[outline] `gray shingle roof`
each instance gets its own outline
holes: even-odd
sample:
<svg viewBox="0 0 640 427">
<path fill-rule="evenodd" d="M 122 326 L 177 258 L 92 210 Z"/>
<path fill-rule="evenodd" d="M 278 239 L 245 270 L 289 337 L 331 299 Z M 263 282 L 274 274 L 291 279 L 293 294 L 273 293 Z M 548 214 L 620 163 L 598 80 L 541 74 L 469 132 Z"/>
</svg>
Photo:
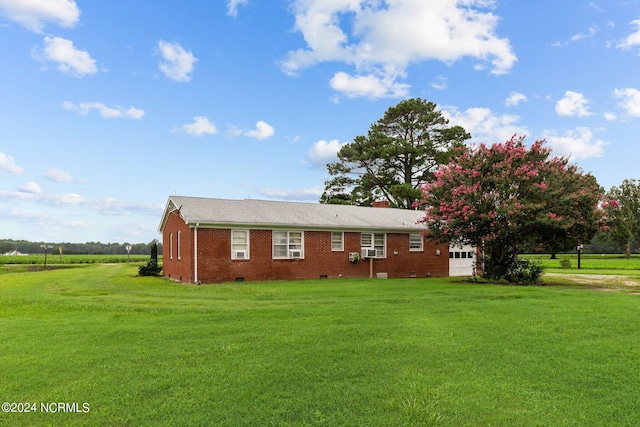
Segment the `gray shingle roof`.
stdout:
<svg viewBox="0 0 640 427">
<path fill-rule="evenodd" d="M 198 224 L 203 227 L 235 227 L 276 228 L 285 227 L 311 229 L 359 230 L 374 230 L 416 232 L 425 230 L 425 226 L 417 222 L 424 217 L 424 212 L 412 210 L 306 203 L 258 200 L 252 199 L 236 200 L 176 196 L 171 196 L 167 203 L 159 229 L 161 233 L 165 226 L 169 213 L 178 208 L 185 222 L 194 226 Z"/>
</svg>

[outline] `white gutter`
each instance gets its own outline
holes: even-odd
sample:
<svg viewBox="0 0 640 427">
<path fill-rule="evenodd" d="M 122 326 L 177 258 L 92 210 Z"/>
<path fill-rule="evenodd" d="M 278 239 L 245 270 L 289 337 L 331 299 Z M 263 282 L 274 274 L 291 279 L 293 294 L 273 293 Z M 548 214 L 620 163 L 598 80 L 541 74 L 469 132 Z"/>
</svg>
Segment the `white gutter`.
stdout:
<svg viewBox="0 0 640 427">
<path fill-rule="evenodd" d="M 197 223 L 194 228 L 194 282 L 199 285 L 198 274 L 198 231 L 199 223 Z"/>
</svg>

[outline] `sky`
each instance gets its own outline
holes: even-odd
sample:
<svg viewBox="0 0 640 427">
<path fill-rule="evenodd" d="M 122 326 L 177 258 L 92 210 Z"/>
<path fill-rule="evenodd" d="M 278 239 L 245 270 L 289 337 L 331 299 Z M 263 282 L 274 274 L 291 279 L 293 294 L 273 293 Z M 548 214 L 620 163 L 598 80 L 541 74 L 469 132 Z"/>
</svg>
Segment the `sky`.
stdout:
<svg viewBox="0 0 640 427">
<path fill-rule="evenodd" d="M 387 109 L 404 99 L 417 97 L 434 102 L 452 125 L 462 125 L 472 136 L 470 143 L 492 144 L 525 134 L 527 143 L 544 138 L 555 156 L 565 156 L 596 178 L 605 191 L 627 179 L 638 179 L 640 108 L 640 0 L 547 1 L 457 0 L 212 0 L 208 1 L 150 0 L 0 0 L 0 238 L 53 242 L 148 242 L 159 237 L 158 228 L 166 201 L 172 195 L 240 199 L 245 198 L 318 202 L 328 176 L 325 164 L 334 161 L 341 146 L 366 133 Z"/>
</svg>

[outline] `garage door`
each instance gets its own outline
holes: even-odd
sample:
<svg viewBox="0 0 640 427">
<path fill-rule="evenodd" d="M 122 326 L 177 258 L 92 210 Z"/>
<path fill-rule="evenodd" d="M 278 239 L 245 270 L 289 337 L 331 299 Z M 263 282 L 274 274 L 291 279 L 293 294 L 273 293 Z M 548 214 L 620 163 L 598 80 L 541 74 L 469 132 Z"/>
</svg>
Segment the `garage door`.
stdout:
<svg viewBox="0 0 640 427">
<path fill-rule="evenodd" d="M 464 245 L 460 246 L 451 246 L 449 249 L 449 276 L 472 276 L 476 259 L 474 247 L 469 245 Z"/>
</svg>

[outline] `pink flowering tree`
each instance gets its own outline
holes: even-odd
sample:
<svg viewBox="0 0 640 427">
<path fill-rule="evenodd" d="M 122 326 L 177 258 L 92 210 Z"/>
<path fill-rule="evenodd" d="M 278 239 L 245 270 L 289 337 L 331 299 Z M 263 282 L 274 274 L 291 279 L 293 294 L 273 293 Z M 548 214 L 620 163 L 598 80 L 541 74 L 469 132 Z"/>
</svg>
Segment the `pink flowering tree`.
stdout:
<svg viewBox="0 0 640 427">
<path fill-rule="evenodd" d="M 440 241 L 472 244 L 484 250 L 484 276 L 492 280 L 508 277 L 511 268 L 518 262 L 517 255 L 526 250 L 545 250 L 555 253 L 591 239 L 598 228 L 601 216 L 599 207 L 602 191 L 595 178 L 569 163 L 566 158 L 550 157 L 551 152 L 544 141 L 537 141 L 528 148 L 523 144 L 524 138 L 513 138 L 505 143 L 468 149 L 453 161 L 437 170 L 434 182 L 422 185 L 423 203 L 426 207 L 425 222 L 432 237 Z"/>
</svg>

